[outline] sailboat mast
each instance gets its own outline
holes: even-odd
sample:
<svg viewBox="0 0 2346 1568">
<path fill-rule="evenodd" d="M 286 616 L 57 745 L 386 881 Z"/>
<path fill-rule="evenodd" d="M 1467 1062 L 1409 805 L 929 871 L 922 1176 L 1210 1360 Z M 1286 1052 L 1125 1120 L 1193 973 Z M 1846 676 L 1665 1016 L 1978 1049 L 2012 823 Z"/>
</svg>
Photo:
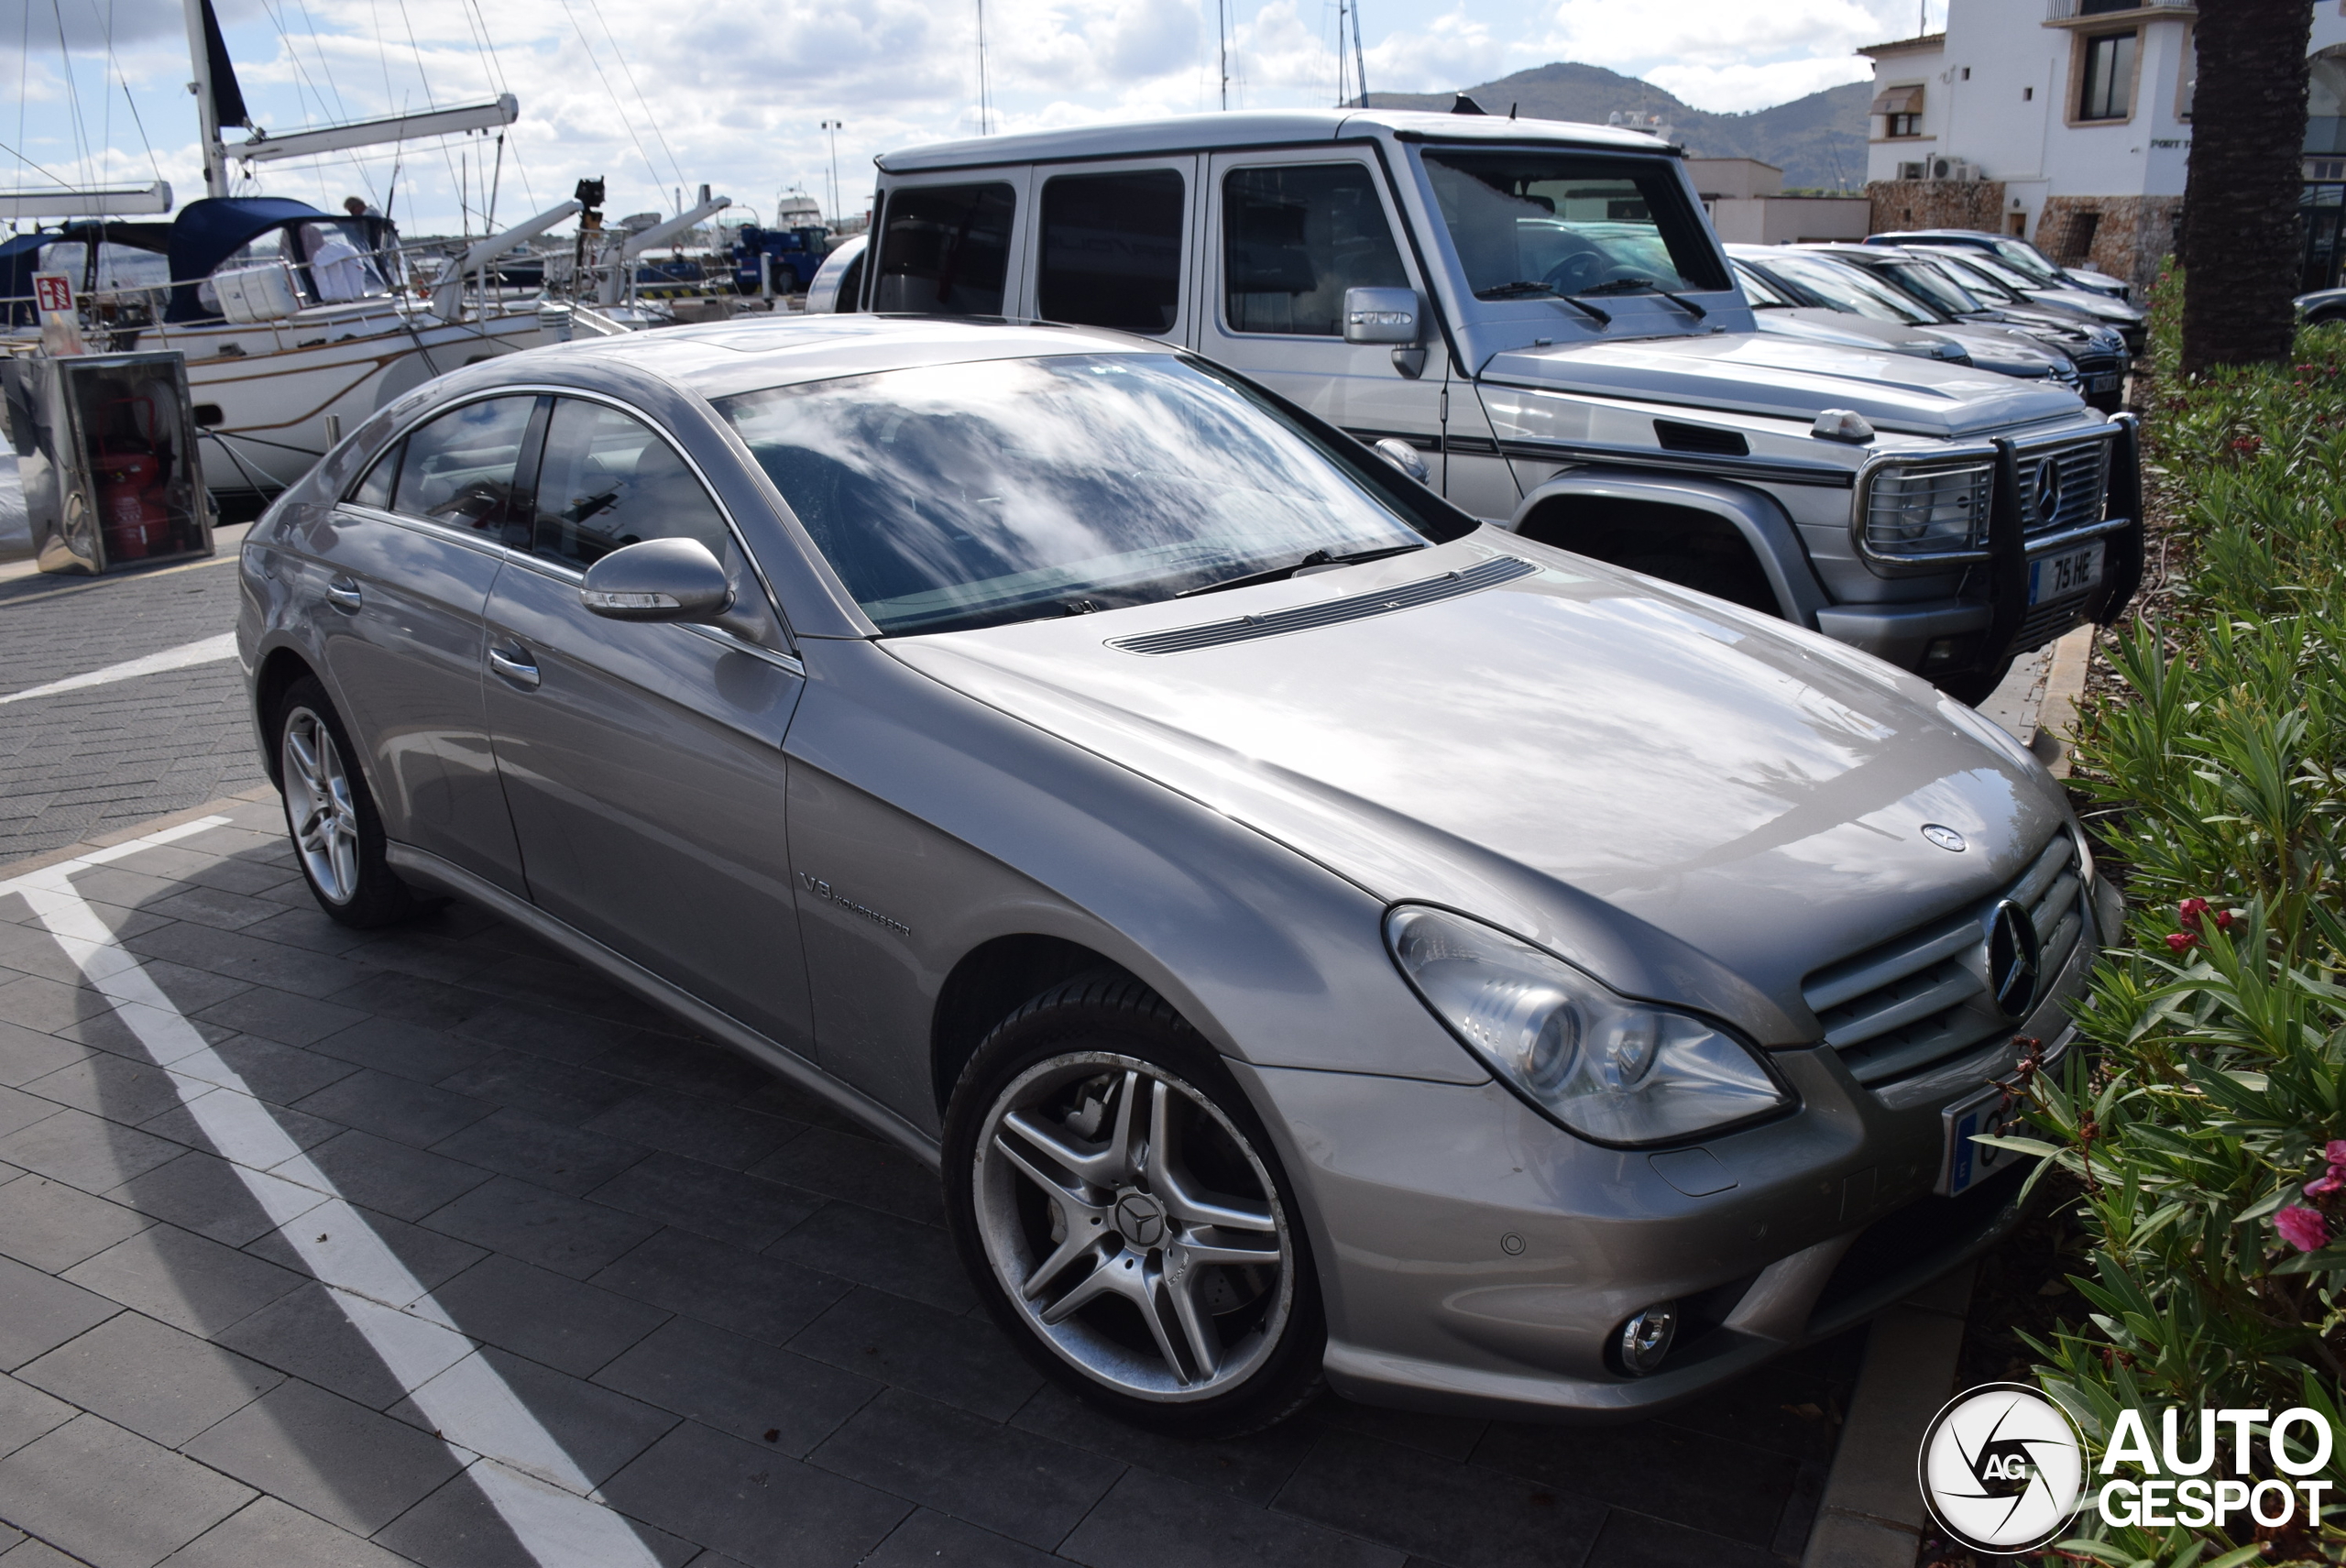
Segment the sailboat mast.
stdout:
<svg viewBox="0 0 2346 1568">
<path fill-rule="evenodd" d="M 182 0 L 194 77 L 189 86 L 197 101 L 207 197 L 226 196 L 229 187 L 226 155 L 220 133 L 203 0 Z"/>
</svg>

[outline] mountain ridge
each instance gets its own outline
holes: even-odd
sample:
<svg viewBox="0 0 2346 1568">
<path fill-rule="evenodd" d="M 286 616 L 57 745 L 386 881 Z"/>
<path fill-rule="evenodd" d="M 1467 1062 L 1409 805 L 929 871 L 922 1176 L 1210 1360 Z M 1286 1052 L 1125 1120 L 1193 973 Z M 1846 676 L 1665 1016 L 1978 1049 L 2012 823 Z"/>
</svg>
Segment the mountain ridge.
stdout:
<svg viewBox="0 0 2346 1568">
<path fill-rule="evenodd" d="M 1514 111 L 1523 117 L 1604 124 L 1612 113 L 1656 114 L 1674 127 L 1675 137 L 1695 157 L 1751 157 L 1783 169 L 1785 187 L 1861 192 L 1865 179 L 1867 115 L 1873 87 L 1865 82 L 1842 84 L 1772 107 L 1739 114 L 1716 114 L 1694 108 L 1658 86 L 1595 66 L 1572 62 L 1555 62 L 1460 90 L 1494 115 Z M 1368 102 L 1374 107 L 1441 110 L 1450 107 L 1454 93 L 1370 93 Z"/>
</svg>

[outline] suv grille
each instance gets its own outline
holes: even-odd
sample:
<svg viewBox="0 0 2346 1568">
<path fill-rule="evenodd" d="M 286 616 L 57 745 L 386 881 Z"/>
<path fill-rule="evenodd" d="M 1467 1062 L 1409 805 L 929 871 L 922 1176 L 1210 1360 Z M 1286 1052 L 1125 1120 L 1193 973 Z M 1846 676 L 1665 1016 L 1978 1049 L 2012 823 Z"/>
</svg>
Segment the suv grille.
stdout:
<svg viewBox="0 0 2346 1568">
<path fill-rule="evenodd" d="M 2066 829 L 2058 833 L 2021 878 L 1997 898 L 1922 927 L 1808 975 L 1803 995 L 1825 1028 L 1825 1042 L 1835 1047 L 1857 1081 L 1870 1087 L 1896 1080 L 1952 1057 L 2012 1027 L 1992 1006 L 1986 978 L 1987 916 L 2005 897 L 2028 911 L 2039 937 L 2045 981 L 2061 972 L 2084 928 L 2076 845 Z"/>
<path fill-rule="evenodd" d="M 2067 530 L 2100 521 L 2103 510 L 2109 442 L 2099 438 L 2047 451 L 2027 452 L 2017 456 L 2023 530 L 2028 534 Z"/>
</svg>

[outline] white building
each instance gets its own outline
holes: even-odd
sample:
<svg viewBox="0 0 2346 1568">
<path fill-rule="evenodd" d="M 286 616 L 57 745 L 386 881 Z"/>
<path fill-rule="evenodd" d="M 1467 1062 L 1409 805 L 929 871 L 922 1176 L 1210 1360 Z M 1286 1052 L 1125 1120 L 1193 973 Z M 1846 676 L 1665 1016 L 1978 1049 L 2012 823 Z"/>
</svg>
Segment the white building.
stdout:
<svg viewBox="0 0 2346 1568">
<path fill-rule="evenodd" d="M 1787 195 L 1782 192 L 1782 170 L 1751 158 L 1688 158 L 1687 170 L 1719 237 L 1727 243 L 1774 244 L 1863 238 L 1869 231 L 1869 202 L 1864 195 Z"/>
<path fill-rule="evenodd" d="M 2027 237 L 2065 264 L 2083 263 L 2145 285 L 2175 245 L 2190 145 L 2197 9 L 2187 0 L 1950 0 L 1946 32 L 1863 49 L 1876 64 L 1867 176 L 1874 231 L 1932 226 L 1990 228 Z M 2313 25 L 2314 80 L 2308 150 L 2339 150 L 2329 178 L 2346 182 L 2346 138 L 2339 137 L 2346 100 L 2346 0 L 2320 0 Z M 2331 194 L 2329 230 L 2335 249 L 2337 200 Z M 2309 159 L 2309 180 L 2326 171 Z"/>
</svg>

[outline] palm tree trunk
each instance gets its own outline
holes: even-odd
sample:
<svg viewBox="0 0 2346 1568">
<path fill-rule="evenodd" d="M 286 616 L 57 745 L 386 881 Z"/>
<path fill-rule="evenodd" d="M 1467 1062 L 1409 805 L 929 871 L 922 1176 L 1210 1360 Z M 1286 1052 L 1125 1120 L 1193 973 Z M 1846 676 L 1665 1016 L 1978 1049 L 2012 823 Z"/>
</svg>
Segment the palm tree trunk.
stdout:
<svg viewBox="0 0 2346 1568">
<path fill-rule="evenodd" d="M 2198 76 L 2186 195 L 2182 260 L 2186 269 L 2181 368 L 2187 375 L 2213 366 L 2285 360 L 2295 334 L 2294 297 L 2302 268 L 2302 148 L 2308 113 L 2308 54 L 2312 8 L 2309 0 L 2209 0 L 2201 8 L 2196 29 Z"/>
</svg>

